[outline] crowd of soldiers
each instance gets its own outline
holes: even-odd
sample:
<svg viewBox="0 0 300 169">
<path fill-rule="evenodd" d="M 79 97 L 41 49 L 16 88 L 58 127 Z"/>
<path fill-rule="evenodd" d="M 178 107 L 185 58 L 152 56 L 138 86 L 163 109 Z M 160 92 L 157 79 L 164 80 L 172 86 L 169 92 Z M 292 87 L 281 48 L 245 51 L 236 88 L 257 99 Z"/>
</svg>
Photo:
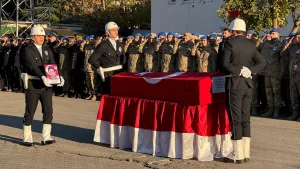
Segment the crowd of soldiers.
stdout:
<svg viewBox="0 0 300 169">
<path fill-rule="evenodd" d="M 127 56 L 126 68 L 123 71 L 134 72 L 223 72 L 223 61 L 222 57 L 225 43 L 231 36 L 231 31 L 227 28 L 223 30 L 221 37 L 216 34 L 211 34 L 207 36 L 201 36 L 196 32 L 191 33 L 187 32 L 182 34 L 170 32 L 150 33 L 143 35 L 139 33 L 125 38 L 119 36 L 118 41 L 122 43 Z M 252 76 L 254 86 L 252 104 L 252 114 L 267 117 L 279 118 L 280 112 L 283 109 L 287 116 L 289 111 L 293 115 L 287 119 L 296 121 L 299 116 L 299 99 L 300 83 L 297 83 L 300 76 L 300 39 L 300 33 L 293 33 L 286 39 L 281 42 L 278 28 L 268 31 L 264 37 L 259 38 L 252 29 L 248 31 L 245 36 L 256 44 L 258 50 L 266 59 L 267 64 L 264 70 Z M 58 87 L 54 88 L 53 95 L 64 97 L 73 97 L 91 100 L 98 100 L 101 93 L 100 77 L 97 73 L 95 68 L 88 63 L 89 58 L 103 40 L 108 39 L 107 35 L 96 37 L 92 35 L 83 38 L 71 37 L 67 37 L 59 38 L 55 32 L 51 32 L 45 39 L 45 44 L 53 50 L 56 63 L 58 64 L 59 73 L 65 80 L 65 84 L 62 88 Z M 0 54 L 0 86 L 6 86 L 1 90 L 22 92 L 23 85 L 20 76 L 23 68 L 22 63 L 22 50 L 30 43 L 32 43 L 30 39 L 21 40 L 4 36 L 1 39 Z"/>
</svg>

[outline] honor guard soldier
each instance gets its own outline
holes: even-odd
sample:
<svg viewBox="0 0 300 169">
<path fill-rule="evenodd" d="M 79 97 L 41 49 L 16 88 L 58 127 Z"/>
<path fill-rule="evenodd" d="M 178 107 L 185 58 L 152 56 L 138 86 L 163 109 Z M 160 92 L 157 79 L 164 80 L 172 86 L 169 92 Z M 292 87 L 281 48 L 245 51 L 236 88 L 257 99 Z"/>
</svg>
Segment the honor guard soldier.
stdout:
<svg viewBox="0 0 300 169">
<path fill-rule="evenodd" d="M 229 27 L 232 31 L 234 37 L 225 43 L 223 62 L 224 67 L 226 71 L 227 75 L 226 83 L 227 107 L 231 121 L 232 127 L 233 152 L 232 157 L 228 157 L 225 162 L 241 163 L 249 161 L 250 157 L 250 112 L 252 96 L 252 90 L 253 86 L 251 78 L 251 74 L 255 74 L 259 71 L 264 68 L 266 62 L 264 58 L 257 50 L 254 42 L 243 36 L 246 31 L 246 25 L 244 20 L 238 18 L 233 20 Z"/>
<path fill-rule="evenodd" d="M 40 100 L 42 106 L 43 120 L 42 141 L 42 145 L 45 145 L 55 143 L 55 141 L 51 137 L 51 125 L 53 117 L 52 98 L 52 92 L 51 85 L 46 77 L 46 73 L 44 67 L 45 64 L 55 64 L 53 53 L 51 49 L 43 45 L 45 36 L 45 32 L 42 26 L 33 26 L 30 33 L 33 43 L 24 48 L 23 58 L 24 64 L 25 69 L 24 70 L 23 76 L 25 91 L 25 112 L 23 124 L 23 141 L 25 146 L 33 146 L 33 140 L 32 135 L 31 126 L 33 119 L 39 100 Z M 64 80 L 61 76 L 60 78 L 61 83 L 57 86 L 63 86 Z M 25 75 L 28 78 L 24 78 Z"/>
<path fill-rule="evenodd" d="M 95 52 L 91 55 L 88 61 L 91 65 L 97 69 L 97 73 L 100 75 L 102 82 L 101 86 L 102 88 L 102 94 L 110 94 L 110 78 L 111 76 L 120 72 L 123 71 L 125 62 L 126 62 L 126 56 L 124 52 L 124 45 L 118 41 L 116 40 L 118 36 L 119 27 L 118 26 L 115 22 L 110 22 L 105 25 L 105 30 L 109 37 L 108 39 L 103 41 L 98 47 Z"/>
</svg>

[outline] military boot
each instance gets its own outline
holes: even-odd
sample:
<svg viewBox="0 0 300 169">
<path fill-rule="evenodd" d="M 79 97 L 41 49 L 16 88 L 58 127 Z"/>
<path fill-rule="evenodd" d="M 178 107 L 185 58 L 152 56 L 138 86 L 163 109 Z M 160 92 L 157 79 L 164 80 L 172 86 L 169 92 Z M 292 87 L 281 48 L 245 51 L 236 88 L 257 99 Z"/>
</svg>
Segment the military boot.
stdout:
<svg viewBox="0 0 300 169">
<path fill-rule="evenodd" d="M 97 99 L 96 95 L 92 95 L 91 99 L 89 100 L 96 101 Z"/>
<path fill-rule="evenodd" d="M 270 106 L 268 112 L 264 113 L 266 114 L 262 114 L 262 117 L 272 117 L 274 113 L 274 107 L 272 106 L 271 108 Z"/>
<path fill-rule="evenodd" d="M 244 158 L 244 162 L 248 162 L 250 159 L 250 146 L 251 138 L 249 137 L 242 137 L 243 144 Z"/>
<path fill-rule="evenodd" d="M 280 107 L 275 107 L 274 112 L 273 118 L 278 119 L 280 116 Z"/>
<path fill-rule="evenodd" d="M 233 140 L 233 150 L 232 154 L 228 157 L 224 159 L 224 162 L 227 163 L 233 163 L 240 164 L 244 162 L 245 158 L 244 153 L 244 149 L 243 151 L 244 147 L 243 140 Z M 250 158 L 250 153 L 248 157 L 247 155 L 247 158 Z M 249 146 L 250 146 L 250 142 L 249 141 Z M 250 151 L 250 147 L 249 148 Z"/>
<path fill-rule="evenodd" d="M 258 107 L 256 106 L 252 106 L 251 111 L 251 115 L 253 116 L 257 116 L 258 114 Z"/>
<path fill-rule="evenodd" d="M 299 114 L 299 110 L 294 109 L 292 115 L 293 116 L 288 117 L 287 120 L 296 120 L 298 118 Z"/>
<path fill-rule="evenodd" d="M 94 95 L 90 95 L 86 97 L 86 100 L 90 100 L 93 96 Z"/>
<path fill-rule="evenodd" d="M 42 139 L 41 144 L 43 145 L 47 145 L 52 144 L 57 142 L 51 138 L 51 128 L 52 128 L 51 124 L 43 124 L 42 137 Z"/>
<path fill-rule="evenodd" d="M 24 124 L 23 129 L 23 145 L 29 147 L 33 146 L 33 141 L 32 134 L 31 125 L 29 126 L 25 126 Z"/>
</svg>

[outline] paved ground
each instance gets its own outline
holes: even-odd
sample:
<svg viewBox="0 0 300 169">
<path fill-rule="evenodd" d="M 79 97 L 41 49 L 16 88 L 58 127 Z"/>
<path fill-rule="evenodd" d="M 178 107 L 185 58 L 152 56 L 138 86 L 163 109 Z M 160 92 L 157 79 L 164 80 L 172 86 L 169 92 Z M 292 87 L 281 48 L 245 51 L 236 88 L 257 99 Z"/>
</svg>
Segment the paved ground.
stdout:
<svg viewBox="0 0 300 169">
<path fill-rule="evenodd" d="M 54 111 L 53 138 L 57 140 L 57 144 L 44 147 L 40 145 L 42 125 L 41 120 L 42 115 L 40 107 L 37 110 L 33 127 L 33 132 L 34 141 L 38 144 L 34 147 L 28 148 L 20 145 L 22 137 L 22 118 L 24 111 L 24 94 L 0 92 L 0 169 L 31 168 L 56 169 L 65 168 L 110 169 L 124 168 L 137 169 L 147 168 L 170 169 L 236 169 L 240 168 L 247 169 L 289 169 L 296 168 L 300 169 L 300 123 L 282 120 L 277 120 L 258 118 L 252 117 L 252 140 L 251 159 L 250 163 L 241 165 L 227 164 L 218 161 L 208 162 L 200 162 L 196 160 L 181 160 L 155 157 L 123 150 L 109 148 L 107 145 L 101 145 L 92 143 L 95 124 L 96 113 L 98 108 L 98 102 L 74 99 L 62 98 L 54 97 Z"/>
</svg>

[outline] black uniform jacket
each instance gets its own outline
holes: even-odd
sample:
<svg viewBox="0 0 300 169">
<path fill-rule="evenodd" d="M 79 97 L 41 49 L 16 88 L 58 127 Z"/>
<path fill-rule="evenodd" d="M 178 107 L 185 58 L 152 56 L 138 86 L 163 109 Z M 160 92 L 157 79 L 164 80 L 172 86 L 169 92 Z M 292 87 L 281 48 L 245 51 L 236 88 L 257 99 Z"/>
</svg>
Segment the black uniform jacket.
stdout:
<svg viewBox="0 0 300 169">
<path fill-rule="evenodd" d="M 32 76 L 36 76 L 40 78 L 46 75 L 44 67 L 45 64 L 55 64 L 53 53 L 51 49 L 45 46 L 42 46 L 42 56 L 41 56 L 39 51 L 35 45 L 31 44 L 24 48 L 23 58 L 24 66 L 24 72 Z M 29 80 L 28 83 L 28 88 L 29 90 L 33 90 L 46 89 L 46 87 L 43 82 L 42 80 Z"/>
<path fill-rule="evenodd" d="M 98 46 L 96 50 L 90 57 L 88 61 L 91 65 L 97 69 L 101 66 L 103 68 L 107 68 L 119 65 L 123 65 L 123 69 L 125 69 L 124 65 L 126 61 L 126 56 L 124 52 L 124 45 L 121 43 L 117 41 L 116 44 L 116 51 L 114 48 L 112 44 L 109 40 L 105 40 Z M 117 71 L 105 72 L 104 75 L 105 77 L 109 77 L 123 70 L 119 70 Z"/>
<path fill-rule="evenodd" d="M 249 68 L 251 72 L 251 74 L 255 74 L 259 71 L 265 67 L 266 61 L 264 57 L 259 53 L 254 42 L 248 39 L 243 36 L 236 36 L 235 38 L 228 40 L 225 44 L 223 60 L 223 65 L 227 74 L 231 74 L 235 77 L 228 78 L 226 81 L 226 85 L 227 89 L 246 89 L 253 88 L 252 79 L 248 78 L 241 77 L 240 74 L 241 70 L 244 66 Z"/>
</svg>

